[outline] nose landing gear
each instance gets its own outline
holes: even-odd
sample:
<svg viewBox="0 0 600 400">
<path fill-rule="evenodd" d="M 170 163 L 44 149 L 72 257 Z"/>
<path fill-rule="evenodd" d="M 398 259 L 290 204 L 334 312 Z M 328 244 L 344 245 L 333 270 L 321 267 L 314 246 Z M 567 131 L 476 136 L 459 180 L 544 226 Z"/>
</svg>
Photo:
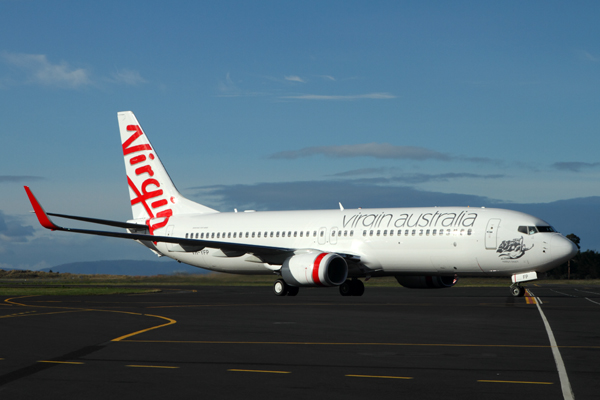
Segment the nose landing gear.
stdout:
<svg viewBox="0 0 600 400">
<path fill-rule="evenodd" d="M 523 287 L 518 283 L 515 283 L 510 286 L 510 289 L 512 296 L 517 297 L 523 297 L 525 292 L 525 288 Z"/>
</svg>

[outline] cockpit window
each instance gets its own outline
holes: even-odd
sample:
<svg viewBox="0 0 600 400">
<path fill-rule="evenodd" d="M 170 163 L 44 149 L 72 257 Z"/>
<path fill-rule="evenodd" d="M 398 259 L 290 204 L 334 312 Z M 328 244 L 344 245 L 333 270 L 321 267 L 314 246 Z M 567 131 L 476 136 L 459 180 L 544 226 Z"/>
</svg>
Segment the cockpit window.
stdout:
<svg viewBox="0 0 600 400">
<path fill-rule="evenodd" d="M 539 232 L 545 233 L 546 232 L 556 232 L 556 231 L 553 227 L 549 226 L 518 226 L 518 231 L 524 234 L 529 235 L 533 235 Z"/>
<path fill-rule="evenodd" d="M 551 226 L 538 226 L 536 227 L 539 232 L 558 232 Z"/>
</svg>

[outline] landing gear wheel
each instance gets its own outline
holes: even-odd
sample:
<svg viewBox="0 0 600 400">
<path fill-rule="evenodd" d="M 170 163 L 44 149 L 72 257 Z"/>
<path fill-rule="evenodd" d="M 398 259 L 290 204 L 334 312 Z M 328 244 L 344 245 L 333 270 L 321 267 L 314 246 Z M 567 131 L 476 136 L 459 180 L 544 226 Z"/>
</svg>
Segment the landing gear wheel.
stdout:
<svg viewBox="0 0 600 400">
<path fill-rule="evenodd" d="M 353 291 L 352 282 L 348 280 L 347 280 L 339 286 L 339 291 L 342 296 L 351 296 Z"/>
<path fill-rule="evenodd" d="M 511 285 L 510 289 L 511 293 L 514 297 L 523 297 L 525 292 L 525 288 L 519 285 Z"/>
<path fill-rule="evenodd" d="M 288 286 L 288 291 L 287 295 L 290 296 L 296 296 L 299 292 L 299 287 L 295 286 Z"/>
<path fill-rule="evenodd" d="M 343 296 L 362 296 L 364 292 L 364 286 L 363 282 L 357 279 L 347 280 L 341 285 L 339 287 L 340 294 Z"/>
<path fill-rule="evenodd" d="M 278 296 L 285 296 L 288 292 L 290 287 L 281 279 L 278 279 L 274 284 L 273 289 L 274 293 Z"/>
<path fill-rule="evenodd" d="M 357 279 L 356 280 L 352 280 L 352 284 L 353 288 L 352 292 L 352 296 L 361 296 L 364 294 L 365 288 L 363 282 Z"/>
</svg>

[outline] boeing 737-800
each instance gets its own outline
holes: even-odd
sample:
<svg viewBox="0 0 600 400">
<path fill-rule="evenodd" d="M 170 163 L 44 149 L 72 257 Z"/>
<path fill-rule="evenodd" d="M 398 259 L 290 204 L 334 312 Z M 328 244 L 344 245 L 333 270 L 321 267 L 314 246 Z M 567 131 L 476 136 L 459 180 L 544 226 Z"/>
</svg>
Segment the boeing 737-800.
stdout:
<svg viewBox="0 0 600 400">
<path fill-rule="evenodd" d="M 512 276 L 511 292 L 515 297 L 524 295 L 523 282 L 537 279 L 537 275 L 564 263 L 577 253 L 576 246 L 541 219 L 519 212 L 501 209 L 460 207 L 357 209 L 318 210 L 222 213 L 187 199 L 178 192 L 145 133 L 132 112 L 118 112 L 118 119 L 133 218 L 126 222 L 113 221 L 45 212 L 29 188 L 25 189 L 42 226 L 48 229 L 137 240 L 159 256 L 165 256 L 190 265 L 214 271 L 241 274 L 278 274 L 272 290 L 279 296 L 298 294 L 299 288 L 307 286 L 338 287 L 342 295 L 362 295 L 364 291 L 363 279 L 393 275 L 402 286 L 413 288 L 444 288 L 454 286 L 459 275 L 482 276 Z M 125 229 L 121 232 L 66 228 L 56 225 L 49 216 L 66 218 Z"/>
</svg>

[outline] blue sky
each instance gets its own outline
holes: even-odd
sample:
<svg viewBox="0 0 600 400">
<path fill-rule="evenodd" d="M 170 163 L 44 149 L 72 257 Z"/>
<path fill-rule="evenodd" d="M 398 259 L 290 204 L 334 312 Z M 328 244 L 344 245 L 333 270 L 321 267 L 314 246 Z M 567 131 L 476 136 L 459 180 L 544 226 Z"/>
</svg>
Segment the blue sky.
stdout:
<svg viewBox="0 0 600 400">
<path fill-rule="evenodd" d="M 134 111 L 181 192 L 216 209 L 335 208 L 339 200 L 347 207 L 442 205 L 502 205 L 541 203 L 600 195 L 600 158 L 598 154 L 600 127 L 600 3 L 593 1 L 452 1 L 287 2 L 105 1 L 101 2 L 0 0 L 0 266 L 42 268 L 65 262 L 126 258 L 154 258 L 134 243 L 42 231 L 34 221 L 22 185 L 29 185 L 49 211 L 116 219 L 129 219 L 128 196 L 115 113 L 124 110 Z"/>
</svg>

